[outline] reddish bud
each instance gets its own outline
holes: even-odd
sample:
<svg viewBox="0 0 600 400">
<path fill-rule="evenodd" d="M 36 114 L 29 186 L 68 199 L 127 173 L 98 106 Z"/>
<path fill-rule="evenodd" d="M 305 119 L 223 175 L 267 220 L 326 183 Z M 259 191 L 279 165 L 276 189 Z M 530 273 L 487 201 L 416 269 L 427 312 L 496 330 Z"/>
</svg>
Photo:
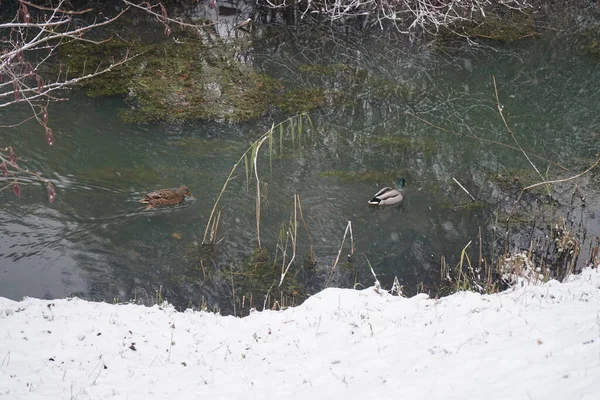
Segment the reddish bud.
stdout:
<svg viewBox="0 0 600 400">
<path fill-rule="evenodd" d="M 29 62 L 22 64 L 22 74 L 28 76 L 28 77 L 32 77 L 33 76 L 32 72 L 33 68 Z"/>
<path fill-rule="evenodd" d="M 49 182 L 47 182 L 47 186 L 48 198 L 49 202 L 52 203 L 55 201 L 56 193 L 54 186 Z"/>
<path fill-rule="evenodd" d="M 31 16 L 25 4 L 21 3 L 21 11 L 20 9 L 21 16 L 23 20 L 25 23 L 29 23 L 31 19 Z"/>
<path fill-rule="evenodd" d="M 17 182 L 18 181 L 14 181 L 12 187 L 13 187 L 13 191 L 15 195 L 16 196 L 20 198 L 21 196 L 21 191 L 20 187 Z"/>
<path fill-rule="evenodd" d="M 1 165 L 0 163 L 0 168 L 4 177 L 7 177 L 8 175 L 8 169 L 6 165 L 6 164 L 5 160 Z"/>
<path fill-rule="evenodd" d="M 46 127 L 46 132 L 45 132 L 47 144 L 49 145 L 53 145 L 54 141 L 52 129 L 48 127 Z"/>
<path fill-rule="evenodd" d="M 171 29 L 168 25 L 165 25 L 165 29 L 164 32 L 165 36 L 170 36 L 171 32 L 172 32 Z"/>
<path fill-rule="evenodd" d="M 167 18 L 167 12 L 165 7 L 160 3 L 159 3 L 161 10 L 163 20 L 166 20 Z"/>
<path fill-rule="evenodd" d="M 37 84 L 38 93 L 41 93 L 44 85 L 44 83 L 42 79 L 39 75 L 35 75 Z"/>
<path fill-rule="evenodd" d="M 16 161 L 17 159 L 16 155 L 13 150 L 12 147 L 8 147 L 9 153 L 9 160 L 11 164 L 16 165 Z"/>
<path fill-rule="evenodd" d="M 48 113 L 46 108 L 43 108 L 42 113 L 42 117 L 45 124 L 47 124 L 48 120 Z"/>
</svg>

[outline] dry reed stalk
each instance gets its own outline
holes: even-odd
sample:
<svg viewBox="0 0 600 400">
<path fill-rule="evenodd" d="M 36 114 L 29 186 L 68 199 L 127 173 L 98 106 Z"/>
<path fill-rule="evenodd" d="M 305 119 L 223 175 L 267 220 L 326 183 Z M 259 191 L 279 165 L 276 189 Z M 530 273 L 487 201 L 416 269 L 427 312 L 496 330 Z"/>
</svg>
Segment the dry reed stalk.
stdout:
<svg viewBox="0 0 600 400">
<path fill-rule="evenodd" d="M 203 279 L 206 280 L 206 271 L 204 266 L 203 263 L 204 260 L 200 260 L 200 262 L 203 274 Z"/>
<path fill-rule="evenodd" d="M 233 311 L 234 317 L 237 316 L 236 313 L 236 305 L 235 290 L 233 272 L 233 271 L 231 267 L 230 265 L 231 279 L 232 297 Z"/>
<path fill-rule="evenodd" d="M 284 271 L 284 263 L 282 266 L 281 279 L 280 277 L 279 288 L 284 280 L 286 275 L 295 259 L 296 255 L 297 228 L 297 215 L 298 203 L 299 199 L 298 195 L 294 195 L 294 200 L 293 221 L 291 215 L 290 220 L 290 227 L 287 232 L 287 237 L 291 238 L 292 246 L 292 255 Z M 287 246 L 287 239 L 286 241 L 286 248 Z M 284 262 L 285 264 L 285 255 L 284 257 Z"/>
<path fill-rule="evenodd" d="M 304 228 L 308 238 L 310 247 L 309 261 L 311 265 L 315 265 L 316 263 L 316 255 L 314 249 L 312 238 L 309 232 L 307 224 L 303 215 L 302 205 L 301 204 L 300 200 L 300 196 L 296 193 L 300 216 L 303 223 Z"/>
<path fill-rule="evenodd" d="M 470 259 L 467 252 L 467 248 L 471 245 L 472 241 L 468 241 L 470 242 L 462 249 L 459 263 L 457 265 L 457 282 L 456 291 L 466 288 L 466 283 L 468 279 L 463 271 L 463 266 L 465 258 L 467 262 L 472 271 Z M 461 285 L 461 281 L 463 284 L 464 286 Z"/>
<path fill-rule="evenodd" d="M 476 201 L 475 199 L 469 192 L 458 180 L 453 177 L 452 179 L 456 182 L 461 189 L 473 200 L 471 201 Z"/>
<path fill-rule="evenodd" d="M 257 163 L 258 153 L 264 141 L 268 139 L 270 133 L 271 135 L 275 126 L 273 125 L 267 134 L 262 136 L 262 138 L 255 142 L 255 149 L 253 152 L 253 167 L 257 185 L 256 186 L 256 222 L 257 238 L 258 248 L 261 248 L 260 231 L 261 205 L 261 201 L 260 182 L 258 174 Z"/>
<path fill-rule="evenodd" d="M 443 281 L 444 279 L 451 280 L 449 268 L 446 263 L 445 258 L 444 256 L 441 256 L 440 261 L 440 280 Z"/>
<path fill-rule="evenodd" d="M 598 267 L 599 264 L 598 261 L 600 238 L 596 236 L 596 243 L 594 246 L 591 242 L 590 245 L 590 255 L 588 259 L 587 266 L 591 266 L 593 268 Z"/>
<path fill-rule="evenodd" d="M 283 232 L 285 236 L 285 242 L 281 248 L 282 252 L 282 259 L 281 270 L 284 271 L 285 266 L 286 262 L 288 245 L 290 238 L 289 232 L 287 227 L 284 222 L 283 228 L 284 226 L 284 230 Z M 281 240 L 283 241 L 283 237 Z"/>
<path fill-rule="evenodd" d="M 379 293 L 380 293 L 381 289 L 381 285 L 378 279 L 370 262 L 366 256 L 365 254 L 365 258 L 372 274 L 375 280 L 374 285 L 375 291 Z"/>
<path fill-rule="evenodd" d="M 217 214 L 216 218 L 213 219 L 210 225 L 210 228 L 209 241 L 211 245 L 215 245 L 219 242 L 217 242 L 218 228 L 221 216 L 221 209 Z"/>
<path fill-rule="evenodd" d="M 350 233 L 351 241 L 351 253 L 353 256 L 354 252 L 354 245 L 352 232 L 351 221 L 348 221 L 347 225 L 346 226 L 341 244 L 339 248 L 338 253 L 334 262 L 331 268 L 330 267 L 330 272 L 329 276 L 325 285 L 327 287 L 332 277 L 339 260 L 347 235 Z"/>
<path fill-rule="evenodd" d="M 270 297 L 270 293 L 273 287 L 273 285 L 271 285 L 269 289 L 265 295 L 264 300 L 263 307 L 263 311 L 266 310 L 266 306 Z"/>
<path fill-rule="evenodd" d="M 509 135 L 523 154 L 527 160 L 536 172 L 540 177 L 541 179 L 545 179 L 544 178 L 538 169 L 521 146 L 510 128 L 503 114 L 503 108 L 499 101 L 499 96 L 495 76 L 492 76 L 496 100 L 497 109 L 500 116 Z"/>
<path fill-rule="evenodd" d="M 479 249 L 478 268 L 480 272 L 481 270 L 481 265 L 483 257 L 482 252 L 482 229 L 480 225 L 479 228 L 479 236 L 478 234 L 479 240 Z"/>
<path fill-rule="evenodd" d="M 403 286 L 404 285 L 401 285 L 397 277 L 395 275 L 392 287 L 390 290 L 390 294 L 395 295 L 402 297 L 404 297 L 403 292 L 402 294 Z"/>
<path fill-rule="evenodd" d="M 210 230 L 211 230 L 211 226 L 214 222 L 213 220 L 214 214 L 221 198 L 226 189 L 229 182 L 232 178 L 233 174 L 240 162 L 246 155 L 247 151 L 238 162 L 234 165 L 227 178 L 214 204 L 210 214 L 204 234 L 202 244 L 206 244 L 206 240 Z"/>
<path fill-rule="evenodd" d="M 212 208 L 203 237 L 202 245 L 207 244 L 207 238 L 209 235 L 210 228 L 218 205 L 226 189 L 229 182 L 233 179 L 233 175 L 238 166 L 243 162 L 247 165 L 248 163 L 248 155 L 252 156 L 251 161 L 254 168 L 256 177 L 258 182 L 258 177 L 256 167 L 257 164 L 256 157 L 261 146 L 264 141 L 273 135 L 273 131 L 276 126 L 283 128 L 283 125 L 297 118 L 307 118 L 312 127 L 312 121 L 308 115 L 304 113 L 297 116 L 291 117 L 283 121 L 276 125 L 273 125 L 270 130 L 265 133 L 252 143 L 252 144 L 241 156 L 233 166 Z M 257 193 L 260 193 L 260 189 L 257 189 Z M 283 131 L 281 129 L 281 135 L 283 135 Z M 259 248 L 260 246 L 260 239 L 259 241 Z"/>
</svg>

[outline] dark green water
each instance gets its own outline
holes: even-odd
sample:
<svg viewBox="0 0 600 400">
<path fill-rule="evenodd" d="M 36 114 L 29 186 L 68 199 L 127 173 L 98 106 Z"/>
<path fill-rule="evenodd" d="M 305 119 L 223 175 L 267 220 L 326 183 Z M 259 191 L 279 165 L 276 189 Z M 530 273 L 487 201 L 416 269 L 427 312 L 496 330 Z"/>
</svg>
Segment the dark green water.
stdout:
<svg viewBox="0 0 600 400">
<path fill-rule="evenodd" d="M 299 193 L 318 259 L 316 270 L 308 272 L 298 261 L 289 273 L 303 278 L 312 293 L 322 287 L 339 248 L 347 222 L 351 220 L 356 248 L 355 271 L 338 270 L 330 284 L 344 286 L 373 284 L 364 253 L 382 282 L 388 289 L 395 276 L 412 291 L 418 283 L 436 281 L 441 255 L 455 264 L 463 247 L 476 237 L 481 226 L 488 250 L 494 244 L 493 225 L 495 211 L 507 212 L 518 194 L 519 182 L 538 181 L 521 152 L 496 143 L 514 146 L 497 112 L 492 76 L 497 79 L 503 111 L 509 125 L 543 175 L 551 161 L 569 168 L 569 173 L 551 165 L 548 178 L 565 177 L 586 169 L 596 157 L 600 135 L 600 71 L 598 60 L 581 53 L 574 41 L 543 38 L 509 45 L 487 44 L 450 52 L 433 52 L 426 46 L 387 39 L 334 39 L 324 42 L 299 39 L 266 45 L 250 55 L 254 63 L 292 88 L 343 89 L 352 98 L 336 104 L 333 95 L 327 105 L 310 113 L 314 126 L 306 127 L 302 145 L 286 140 L 283 155 L 276 152 L 271 169 L 267 155 L 259 159 L 263 193 L 262 243 L 273 254 L 281 223 L 289 221 L 294 193 Z M 233 164 L 254 139 L 283 118 L 274 114 L 252 124 L 202 123 L 127 125 L 118 120 L 121 99 L 95 99 L 73 93 L 71 101 L 52 105 L 50 117 L 57 143 L 48 148 L 41 130 L 33 124 L 1 130 L 0 143 L 12 145 L 31 167 L 56 183 L 57 201 L 49 205 L 41 185 L 23 180 L 20 200 L 9 191 L 0 192 L 0 296 L 18 299 L 24 296 L 53 298 L 73 295 L 105 301 L 154 298 L 157 291 L 180 307 L 200 303 L 202 298 L 228 312 L 231 308 L 231 271 L 256 245 L 253 184 L 247 193 L 244 168 L 238 170 L 225 195 L 217 256 L 208 261 L 222 276 L 205 279 L 199 271 L 198 250 L 211 208 Z M 553 195 L 562 205 L 556 210 L 585 227 L 587 241 L 583 243 L 580 264 L 588 257 L 590 239 L 600 234 L 598 174 L 592 173 L 577 181 L 556 187 Z M 146 213 L 138 201 L 147 190 L 188 185 L 196 198 L 176 207 Z M 367 201 L 379 188 L 392 182 L 378 178 L 376 172 L 407 177 L 406 199 L 401 206 L 379 209 L 367 206 Z M 357 73 L 313 74 L 305 66 L 347 64 Z M 27 115 L 27 110 L 12 109 L 1 114 L 3 121 L 16 121 Z M 471 209 L 468 196 L 454 183 L 456 177 L 484 207 Z M 308 252 L 305 235 L 300 232 L 299 259 Z M 576 187 L 586 199 L 585 209 L 572 194 Z M 341 255 L 344 261 L 349 250 L 348 243 Z"/>
</svg>

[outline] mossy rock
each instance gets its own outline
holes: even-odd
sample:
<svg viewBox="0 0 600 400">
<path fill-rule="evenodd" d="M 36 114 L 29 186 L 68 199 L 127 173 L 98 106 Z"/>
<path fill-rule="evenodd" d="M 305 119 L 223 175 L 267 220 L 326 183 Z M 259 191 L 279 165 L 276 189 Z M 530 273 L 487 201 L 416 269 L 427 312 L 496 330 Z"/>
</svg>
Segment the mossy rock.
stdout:
<svg viewBox="0 0 600 400">
<path fill-rule="evenodd" d="M 236 60 L 226 44 L 214 43 L 209 46 L 195 33 L 182 31 L 178 33 L 177 41 L 170 38 L 157 43 L 149 44 L 113 39 L 97 44 L 74 42 L 60 47 L 59 59 L 61 66 L 54 67 L 63 71 L 68 70 L 70 76 L 81 75 L 90 72 L 98 66 L 106 65 L 107 60 L 118 60 L 128 53 L 137 55 L 125 64 L 97 77 L 82 82 L 81 86 L 91 96 L 127 95 L 131 108 L 121 111 L 121 117 L 126 122 L 143 122 L 200 119 L 224 119 L 234 121 L 242 121 L 256 118 L 266 113 L 281 89 L 281 83 Z"/>
<path fill-rule="evenodd" d="M 58 73 L 67 74 L 67 76 L 80 76 L 91 73 L 97 68 L 101 69 L 107 67 L 109 62 L 122 59 L 128 54 L 137 56 L 128 62 L 105 73 L 93 78 L 81 81 L 79 86 L 84 89 L 89 96 L 107 96 L 127 94 L 129 81 L 136 72 L 140 58 L 148 49 L 136 42 L 129 42 L 116 37 L 97 44 L 87 42 L 75 41 L 61 45 L 58 49 L 58 60 L 60 64 L 51 64 L 52 74 Z"/>
<path fill-rule="evenodd" d="M 266 75 L 237 59 L 235 51 L 245 46 L 245 42 L 235 43 L 223 43 L 218 39 L 199 36 L 197 32 L 182 29 L 171 37 L 159 38 L 154 42 L 129 41 L 116 38 L 96 44 L 76 41 L 60 46 L 58 62 L 53 73 L 69 71 L 69 76 L 80 76 L 91 72 L 99 66 L 122 59 L 126 54 L 135 55 L 129 62 L 94 78 L 82 81 L 80 86 L 91 96 L 106 96 L 121 95 L 126 97 L 128 106 L 119 113 L 123 121 L 131 123 L 142 123 L 158 121 L 203 120 L 223 120 L 237 122 L 255 119 L 276 108 L 288 114 L 295 114 L 323 107 L 353 105 L 358 101 L 356 94 L 369 87 L 369 98 L 374 99 L 400 95 L 404 96 L 411 91 L 406 85 L 369 74 L 366 70 L 341 64 L 311 65 L 298 66 L 300 72 L 310 76 L 313 87 L 295 88 L 287 91 L 280 81 Z M 314 78 L 320 78 L 315 88 Z"/>
<path fill-rule="evenodd" d="M 259 117 L 269 110 L 270 102 L 282 86 L 277 81 L 256 71 L 227 54 L 222 54 L 221 49 L 207 48 L 199 38 L 189 37 L 178 45 L 170 44 L 153 53 L 153 57 L 145 57 L 146 63 L 132 79 L 130 95 L 133 104 L 132 108 L 121 113 L 122 119 L 127 122 L 140 122 L 203 119 L 225 119 L 231 121 L 244 121 Z"/>
</svg>

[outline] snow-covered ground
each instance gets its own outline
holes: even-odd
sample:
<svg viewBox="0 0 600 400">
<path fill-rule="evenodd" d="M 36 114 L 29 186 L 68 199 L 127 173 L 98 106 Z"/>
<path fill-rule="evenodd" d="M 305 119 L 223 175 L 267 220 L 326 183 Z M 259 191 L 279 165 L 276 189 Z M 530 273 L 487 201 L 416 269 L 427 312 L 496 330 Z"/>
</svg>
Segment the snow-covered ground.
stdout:
<svg viewBox="0 0 600 400">
<path fill-rule="evenodd" d="M 298 307 L 280 312 L 256 312 L 245 318 L 224 317 L 204 312 L 176 312 L 173 308 L 93 303 L 77 299 L 48 301 L 29 298 L 17 303 L 0 297 L 0 398 L 13 399 L 319 399 L 555 399 L 600 399 L 600 275 L 596 269 L 587 269 L 564 284 L 553 281 L 541 286 L 526 286 L 497 295 L 483 296 L 472 293 L 459 293 L 436 301 L 421 295 L 408 299 L 378 293 L 372 288 L 361 291 L 329 288 L 315 295 Z"/>
</svg>

